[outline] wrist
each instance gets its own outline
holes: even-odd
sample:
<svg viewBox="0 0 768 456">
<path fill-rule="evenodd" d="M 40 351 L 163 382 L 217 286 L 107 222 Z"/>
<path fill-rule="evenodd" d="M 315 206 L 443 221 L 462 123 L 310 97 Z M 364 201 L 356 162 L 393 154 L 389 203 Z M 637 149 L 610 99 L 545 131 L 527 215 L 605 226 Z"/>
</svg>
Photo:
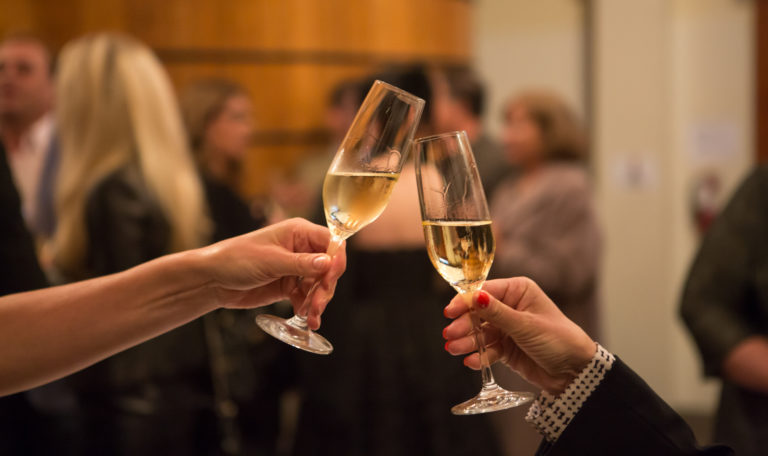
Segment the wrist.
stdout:
<svg viewBox="0 0 768 456">
<path fill-rule="evenodd" d="M 543 389 L 550 394 L 557 396 L 563 393 L 566 389 L 592 361 L 598 349 L 598 344 L 585 335 L 585 336 L 574 351 L 569 356 L 567 362 L 567 366 L 563 374 L 559 376 L 549 385 L 545 385 Z"/>
<path fill-rule="evenodd" d="M 599 349 L 599 345 L 585 334 L 579 345 L 578 350 L 575 351 L 572 357 L 572 372 L 574 373 L 574 377 L 581 373 L 584 369 L 594 358 Z"/>
<path fill-rule="evenodd" d="M 209 266 L 210 262 L 209 253 L 204 249 L 195 249 L 165 256 L 147 264 L 149 268 L 148 272 L 159 282 L 158 290 L 162 290 L 162 300 L 183 301 L 184 306 L 201 314 L 214 310 L 219 307 Z"/>
</svg>

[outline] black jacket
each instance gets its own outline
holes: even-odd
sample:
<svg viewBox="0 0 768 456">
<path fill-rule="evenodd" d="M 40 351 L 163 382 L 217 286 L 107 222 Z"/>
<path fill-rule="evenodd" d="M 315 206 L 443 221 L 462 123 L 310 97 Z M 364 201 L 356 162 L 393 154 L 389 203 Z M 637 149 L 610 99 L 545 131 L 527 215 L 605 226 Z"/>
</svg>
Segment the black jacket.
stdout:
<svg viewBox="0 0 768 456">
<path fill-rule="evenodd" d="M 38 263 L 32 238 L 27 229 L 21 213 L 21 205 L 18 193 L 15 187 L 2 142 L 0 142 L 0 296 L 44 287 L 48 284 Z M 22 454 L 35 451 L 36 431 L 34 426 L 37 420 L 33 410 L 22 393 L 0 398 L 0 454 Z"/>
<path fill-rule="evenodd" d="M 0 256 L 0 296 L 8 294 L 40 288 L 47 286 L 45 277 L 38 263 L 32 238 L 27 229 L 21 213 L 21 205 L 19 196 L 15 187 L 4 149 L 0 142 Z"/>
<path fill-rule="evenodd" d="M 583 405 L 581 409 L 553 445 L 544 441 L 537 452 L 537 456 L 611 455 L 634 456 L 680 456 L 687 455 L 726 456 L 735 454 L 730 448 L 720 445 L 703 448 L 697 446 L 693 433 L 683 419 L 673 410 L 636 374 L 618 358 L 602 382 Z"/>
</svg>

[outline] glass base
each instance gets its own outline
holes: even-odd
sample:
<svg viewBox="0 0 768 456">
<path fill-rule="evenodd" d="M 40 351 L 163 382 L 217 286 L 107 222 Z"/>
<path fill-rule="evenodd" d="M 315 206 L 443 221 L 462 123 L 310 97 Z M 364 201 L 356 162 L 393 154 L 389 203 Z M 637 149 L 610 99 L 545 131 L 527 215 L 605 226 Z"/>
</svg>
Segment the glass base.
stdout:
<svg viewBox="0 0 768 456">
<path fill-rule="evenodd" d="M 255 321 L 260 328 L 272 336 L 292 346 L 312 353 L 325 355 L 330 354 L 333 350 L 332 344 L 322 336 L 306 328 L 294 324 L 295 317 L 289 320 L 272 315 L 264 314 L 256 316 Z"/>
<path fill-rule="evenodd" d="M 502 410 L 519 406 L 533 400 L 535 394 L 528 392 L 511 392 L 504 389 L 495 384 L 488 386 L 484 386 L 480 393 L 475 397 L 451 408 L 451 412 L 455 415 L 470 415 L 486 413 Z"/>
</svg>

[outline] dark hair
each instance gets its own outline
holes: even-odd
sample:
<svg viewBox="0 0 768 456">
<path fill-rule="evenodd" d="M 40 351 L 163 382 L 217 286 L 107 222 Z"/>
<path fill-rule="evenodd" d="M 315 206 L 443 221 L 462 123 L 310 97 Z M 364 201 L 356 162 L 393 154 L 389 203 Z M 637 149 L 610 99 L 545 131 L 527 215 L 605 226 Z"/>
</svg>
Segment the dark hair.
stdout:
<svg viewBox="0 0 768 456">
<path fill-rule="evenodd" d="M 465 106 L 465 107 L 473 116 L 478 117 L 482 116 L 485 106 L 485 89 L 482 83 L 476 75 L 471 69 L 464 67 L 456 67 L 443 70 L 446 78 L 451 96 Z"/>
<path fill-rule="evenodd" d="M 17 42 L 32 44 L 36 45 L 42 49 L 47 62 L 48 76 L 54 76 L 56 69 L 56 56 L 47 42 L 39 35 L 29 31 L 18 30 L 6 33 L 0 42 L 0 46 L 8 43 Z"/>
<path fill-rule="evenodd" d="M 427 71 L 425 66 L 421 64 L 416 64 L 389 71 L 380 75 L 373 79 L 379 79 L 398 87 L 420 98 L 424 99 L 426 103 L 422 113 L 421 120 L 422 123 L 430 123 L 431 115 L 431 111 L 432 89 Z"/>
<path fill-rule="evenodd" d="M 540 131 L 544 150 L 543 153 L 546 160 L 565 161 L 586 161 L 588 153 L 588 142 L 584 128 L 579 118 L 560 96 L 548 91 L 527 91 L 517 95 L 508 102 L 505 112 L 505 116 L 509 116 L 512 110 L 519 107 L 523 108 L 529 117 L 538 127 Z"/>
</svg>

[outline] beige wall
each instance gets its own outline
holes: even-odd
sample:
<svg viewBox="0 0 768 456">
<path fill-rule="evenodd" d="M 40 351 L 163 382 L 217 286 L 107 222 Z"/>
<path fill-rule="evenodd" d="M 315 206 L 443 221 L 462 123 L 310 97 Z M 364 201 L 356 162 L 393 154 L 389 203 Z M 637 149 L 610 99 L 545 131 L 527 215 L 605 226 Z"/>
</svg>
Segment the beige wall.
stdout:
<svg viewBox="0 0 768 456">
<path fill-rule="evenodd" d="M 752 162 L 752 99 L 754 94 L 752 57 L 753 3 L 733 0 L 595 0 L 595 112 L 594 163 L 597 203 L 605 235 L 603 286 L 604 343 L 632 365 L 672 405 L 683 411 L 711 411 L 716 401 L 716 384 L 700 380 L 698 358 L 678 318 L 677 307 L 684 277 L 698 243 L 689 215 L 689 196 L 693 179 L 709 170 L 718 175 L 724 185 L 723 197 L 728 196 Z M 477 2 L 474 24 L 474 52 L 478 69 L 489 85 L 493 100 L 488 116 L 489 125 L 497 132 L 499 103 L 517 89 L 531 85 L 553 87 L 581 108 L 582 91 L 580 2 L 575 0 L 511 1 L 489 0 Z M 711 141 L 694 140 L 702 135 L 711 137 Z M 719 144 L 713 152 L 707 144 Z"/>
</svg>

